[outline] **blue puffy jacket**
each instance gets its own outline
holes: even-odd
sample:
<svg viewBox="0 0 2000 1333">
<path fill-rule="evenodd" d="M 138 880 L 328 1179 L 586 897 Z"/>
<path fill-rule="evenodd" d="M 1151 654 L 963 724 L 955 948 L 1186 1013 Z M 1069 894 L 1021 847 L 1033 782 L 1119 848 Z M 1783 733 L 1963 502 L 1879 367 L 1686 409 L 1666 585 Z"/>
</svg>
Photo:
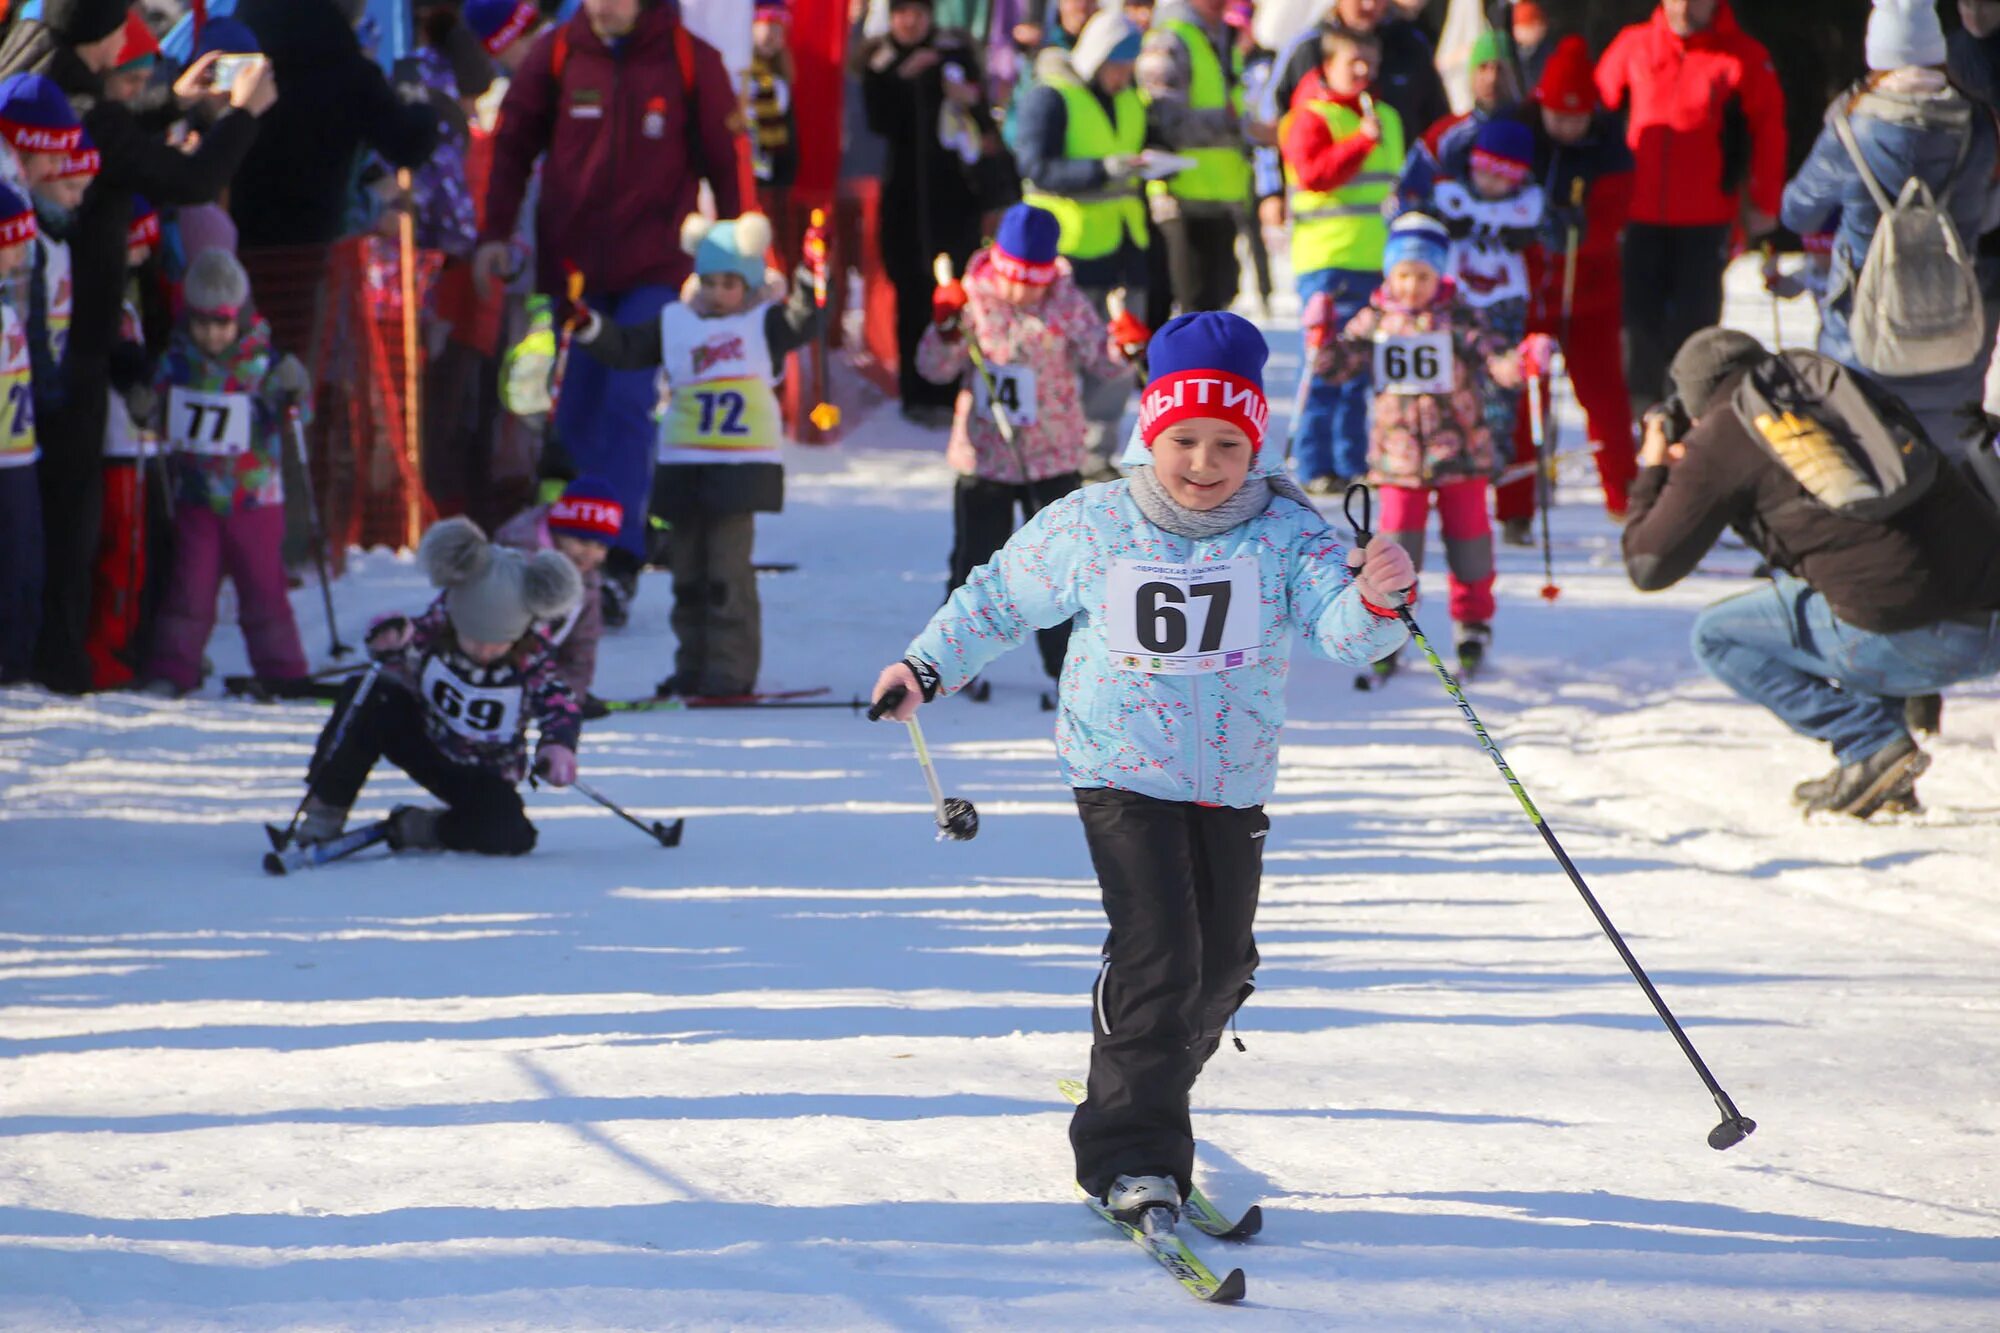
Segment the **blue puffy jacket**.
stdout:
<svg viewBox="0 0 2000 1333">
<path fill-rule="evenodd" d="M 1347 549 L 1315 511 L 1275 496 L 1262 514 L 1215 538 L 1194 541 L 1163 531 L 1145 519 L 1124 480 L 1086 487 L 1041 510 L 952 596 L 910 646 L 910 655 L 937 666 L 943 694 L 959 689 L 989 663 L 1039 629 L 1075 619 L 1061 682 L 1056 741 L 1066 780 L 1074 787 L 1112 787 L 1168 800 L 1246 807 L 1262 804 L 1273 790 L 1293 634 L 1300 631 L 1319 654 L 1356 667 L 1386 656 L 1407 638 L 1401 622 L 1366 607 L 1345 560 Z M 1119 666 L 1107 644 L 1107 589 L 1113 560 L 1195 564 L 1255 556 L 1261 601 L 1260 650 L 1250 664 L 1198 675 L 1154 674 Z"/>
<path fill-rule="evenodd" d="M 1996 134 L 1992 114 L 1953 89 L 1897 92 L 1881 89 L 1837 98 L 1808 157 L 1784 190 L 1781 221 L 1800 235 L 1823 230 L 1838 216 L 1818 351 L 1858 370 L 1849 330 L 1854 286 L 1880 218 L 1880 211 L 1833 127 L 1834 118 L 1845 113 L 1871 173 L 1889 198 L 1896 199 L 1909 178 L 1921 178 L 1936 192 L 1952 179 L 1949 213 L 1969 251 L 1985 229 L 1995 192 Z M 1980 395 L 1984 359 L 1958 370 L 1913 377 L 1872 376 L 1912 407 L 1935 443 L 1954 454 L 1961 452 L 1951 412 Z M 1951 172 L 1963 144 L 1966 153 L 1955 177 Z"/>
</svg>

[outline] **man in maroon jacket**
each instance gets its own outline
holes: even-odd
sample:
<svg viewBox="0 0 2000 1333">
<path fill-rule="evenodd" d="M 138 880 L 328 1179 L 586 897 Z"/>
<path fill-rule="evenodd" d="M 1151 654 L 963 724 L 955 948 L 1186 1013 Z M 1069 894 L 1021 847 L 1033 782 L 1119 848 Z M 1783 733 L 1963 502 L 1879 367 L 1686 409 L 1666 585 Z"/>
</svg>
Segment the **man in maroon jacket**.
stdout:
<svg viewBox="0 0 2000 1333">
<path fill-rule="evenodd" d="M 615 324 L 644 323 L 675 298 L 692 265 L 679 240 L 682 222 L 695 210 L 700 179 L 709 180 L 720 217 L 734 217 L 740 210 L 734 119 L 738 101 L 717 50 L 684 29 L 672 0 L 585 0 L 571 19 L 543 33 L 513 78 L 501 109 L 475 273 L 484 288 L 515 266 L 509 247 L 538 156 L 542 161 L 535 231 L 537 288 L 561 299 L 570 267 L 584 274 L 586 303 Z M 570 359 L 555 422 L 556 436 L 577 471 L 608 479 L 625 513 L 624 528 L 605 568 L 607 620 L 619 624 L 643 563 L 654 435 L 651 413 L 656 396 L 652 372 L 610 372 L 587 356 Z"/>
<path fill-rule="evenodd" d="M 1719 322 L 1730 233 L 1739 216 L 1752 239 L 1773 230 L 1785 182 L 1786 135 L 1783 97 L 1766 49 L 1739 26 L 1728 0 L 1662 0 L 1648 21 L 1627 27 L 1614 39 L 1597 64 L 1596 85 L 1606 107 L 1626 113 L 1628 143 L 1637 159 L 1632 204 L 1623 246 L 1627 383 L 1639 409 L 1664 397 L 1667 366 L 1682 343 L 1695 331 Z"/>
</svg>

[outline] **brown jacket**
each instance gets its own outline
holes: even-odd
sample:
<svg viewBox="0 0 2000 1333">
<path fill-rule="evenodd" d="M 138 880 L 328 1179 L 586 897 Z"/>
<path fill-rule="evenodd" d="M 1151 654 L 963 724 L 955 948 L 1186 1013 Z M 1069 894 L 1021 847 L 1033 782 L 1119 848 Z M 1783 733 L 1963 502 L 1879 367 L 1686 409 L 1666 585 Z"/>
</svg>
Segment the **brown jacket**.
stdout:
<svg viewBox="0 0 2000 1333">
<path fill-rule="evenodd" d="M 1752 435 L 1729 404 L 1735 382 L 1725 384 L 1686 440 L 1685 457 L 1677 464 L 1643 469 L 1630 492 L 1630 516 L 1621 540 L 1628 573 L 1635 585 L 1646 592 L 1670 586 L 1691 572 L 1726 527 L 1734 529 L 1775 567 L 1796 575 L 1825 597 L 1839 619 L 1865 631 L 1891 633 L 2000 608 L 2000 521 L 1967 480 L 1947 464 L 1925 497 L 1887 522 L 1867 522 L 1837 514 L 1818 503 Z"/>
</svg>

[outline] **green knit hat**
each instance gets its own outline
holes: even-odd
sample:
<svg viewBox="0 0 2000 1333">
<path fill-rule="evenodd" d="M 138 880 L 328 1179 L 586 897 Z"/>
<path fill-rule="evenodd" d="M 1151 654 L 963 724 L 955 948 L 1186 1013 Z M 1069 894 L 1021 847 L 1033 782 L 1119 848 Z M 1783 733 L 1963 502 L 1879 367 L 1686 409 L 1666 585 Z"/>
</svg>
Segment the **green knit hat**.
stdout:
<svg viewBox="0 0 2000 1333">
<path fill-rule="evenodd" d="M 1507 49 L 1504 38 L 1494 29 L 1488 28 L 1481 31 L 1471 48 L 1468 68 L 1475 69 L 1483 65 L 1503 61 L 1506 57 Z"/>
</svg>

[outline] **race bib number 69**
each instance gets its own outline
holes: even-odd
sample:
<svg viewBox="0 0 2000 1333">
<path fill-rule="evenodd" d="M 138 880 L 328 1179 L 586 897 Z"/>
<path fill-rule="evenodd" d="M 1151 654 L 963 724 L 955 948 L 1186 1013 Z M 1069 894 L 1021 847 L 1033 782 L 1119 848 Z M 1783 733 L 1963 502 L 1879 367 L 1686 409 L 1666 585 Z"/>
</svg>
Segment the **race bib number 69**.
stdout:
<svg viewBox="0 0 2000 1333">
<path fill-rule="evenodd" d="M 1114 666 L 1154 674 L 1196 675 L 1237 668 L 1259 659 L 1262 603 L 1257 557 L 1245 556 L 1217 562 L 1190 565 L 1153 561 L 1114 560 L 1108 577 L 1106 635 Z"/>
<path fill-rule="evenodd" d="M 490 688 L 473 685 L 462 678 L 439 657 L 431 657 L 425 666 L 422 678 L 423 695 L 430 709 L 448 728 L 467 739 L 478 742 L 504 741 L 513 738 L 519 724 L 522 690 L 519 685 Z"/>
</svg>

